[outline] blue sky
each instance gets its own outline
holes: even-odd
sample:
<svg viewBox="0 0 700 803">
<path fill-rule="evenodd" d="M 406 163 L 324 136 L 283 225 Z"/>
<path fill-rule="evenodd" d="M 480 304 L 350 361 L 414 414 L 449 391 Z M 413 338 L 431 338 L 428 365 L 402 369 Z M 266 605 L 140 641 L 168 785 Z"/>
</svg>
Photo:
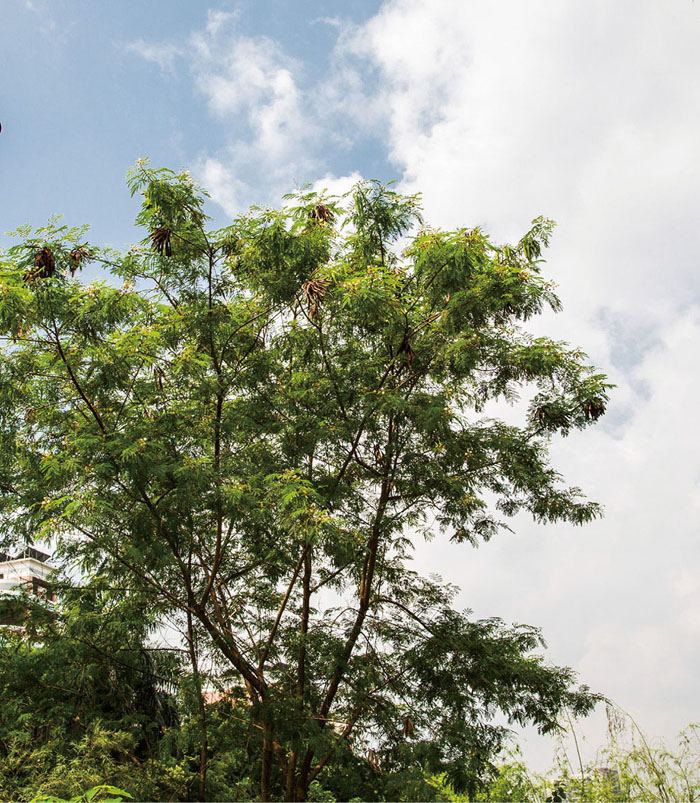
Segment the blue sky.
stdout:
<svg viewBox="0 0 700 803">
<path fill-rule="evenodd" d="M 158 0 L 148 3 L 96 3 L 86 0 L 8 1 L 1 12 L 0 41 L 5 66 L 0 98 L 3 129 L 0 142 L 0 173 L 3 189 L 0 208 L 3 232 L 23 222 L 42 223 L 53 213 L 64 213 L 68 222 L 90 222 L 94 238 L 123 246 L 133 235 L 129 222 L 136 211 L 123 182 L 125 170 L 139 157 L 150 156 L 155 164 L 176 167 L 195 165 L 206 153 L 219 154 L 232 139 L 251 136 L 246 118 L 210 113 L 206 95 L 193 86 L 188 40 L 194 33 L 204 31 L 213 13 L 232 15 L 224 22 L 229 36 L 273 41 L 283 60 L 295 64 L 299 86 L 312 87 L 329 69 L 340 23 L 360 23 L 376 9 L 377 3 L 355 1 L 338 4 L 339 20 L 324 19 L 317 3 L 304 1 L 219 3 L 209 9 L 205 3 Z M 325 144 L 322 152 L 314 142 L 313 168 L 288 177 L 286 188 L 315 179 L 322 170 L 353 171 L 381 178 L 395 177 L 385 159 L 386 151 L 377 137 L 359 135 L 352 142 Z M 265 173 L 254 165 L 247 172 L 251 187 L 243 202 L 277 202 Z M 140 43 L 182 51 L 164 70 L 129 47 Z"/>
<path fill-rule="evenodd" d="M 440 227 L 482 225 L 500 241 L 519 237 L 533 217 L 544 213 L 558 221 L 546 271 L 558 284 L 565 312 L 542 320 L 539 330 L 582 346 L 618 386 L 608 413 L 596 430 L 554 444 L 555 461 L 567 478 L 606 506 L 606 518 L 581 530 L 517 520 L 514 533 L 474 551 L 439 539 L 416 547 L 416 562 L 464 588 L 460 601 L 478 614 L 543 626 L 551 660 L 577 668 L 583 681 L 618 701 L 650 735 L 669 736 L 699 717 L 697 679 L 700 675 L 700 420 L 695 413 L 700 392 L 700 91 L 700 4 L 687 0 L 528 0 L 391 0 L 324 4 L 305 2 L 94 2 L 86 0 L 4 0 L 0 14 L 0 122 L 0 231 L 64 212 L 67 224 L 91 223 L 93 240 L 121 247 L 139 236 L 131 224 L 137 207 L 125 188 L 124 172 L 139 157 L 150 156 L 154 164 L 189 169 L 213 194 L 210 212 L 220 222 L 254 203 L 275 203 L 298 182 L 344 191 L 360 176 L 399 180 L 399 188 L 423 194 L 427 220 Z M 602 740 L 605 728 L 594 720 L 588 729 L 591 745 Z"/>
</svg>

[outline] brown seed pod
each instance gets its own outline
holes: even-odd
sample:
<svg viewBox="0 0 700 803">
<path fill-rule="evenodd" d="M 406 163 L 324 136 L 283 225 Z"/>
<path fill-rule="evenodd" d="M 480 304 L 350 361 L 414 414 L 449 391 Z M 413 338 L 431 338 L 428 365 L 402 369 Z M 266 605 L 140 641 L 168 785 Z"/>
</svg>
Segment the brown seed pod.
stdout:
<svg viewBox="0 0 700 803">
<path fill-rule="evenodd" d="M 172 249 L 171 240 L 173 232 L 169 227 L 164 225 L 155 229 L 149 236 L 152 242 L 152 248 L 161 255 L 170 256 L 172 255 Z"/>
<path fill-rule="evenodd" d="M 309 214 L 309 218 L 313 221 L 323 223 L 332 224 L 335 218 L 334 213 L 324 204 L 320 203 L 313 207 Z"/>
<path fill-rule="evenodd" d="M 85 260 L 89 258 L 89 253 L 86 246 L 82 245 L 83 246 L 78 246 L 69 252 L 68 256 L 70 264 L 70 270 L 71 276 L 74 276 L 76 271 L 81 268 L 81 263 Z"/>
<path fill-rule="evenodd" d="M 564 412 L 553 407 L 553 405 L 545 404 L 537 408 L 535 412 L 535 418 L 539 425 L 543 427 L 549 426 L 565 426 L 568 422 L 568 415 Z"/>
<path fill-rule="evenodd" d="M 163 370 L 159 367 L 155 367 L 153 371 L 154 376 L 154 380 L 156 387 L 159 391 L 163 391 L 163 380 L 165 376 Z"/>
<path fill-rule="evenodd" d="M 415 353 L 412 348 L 409 341 L 407 336 L 404 336 L 397 353 L 400 354 L 405 355 L 406 365 L 409 371 L 412 369 L 412 365 L 414 361 L 415 357 Z"/>
<path fill-rule="evenodd" d="M 587 399 L 583 406 L 584 413 L 587 420 L 596 420 L 604 414 L 606 409 L 604 402 L 599 398 Z"/>
<path fill-rule="evenodd" d="M 54 276 L 56 272 L 56 267 L 55 260 L 52 250 L 47 246 L 45 246 L 35 254 L 33 269 L 25 273 L 25 281 L 34 281 L 39 279 L 50 278 Z"/>
<path fill-rule="evenodd" d="M 307 306 L 309 316 L 313 319 L 317 318 L 320 308 L 321 301 L 327 291 L 327 281 L 319 277 L 309 279 L 302 287 L 302 292 L 304 300 Z"/>
</svg>

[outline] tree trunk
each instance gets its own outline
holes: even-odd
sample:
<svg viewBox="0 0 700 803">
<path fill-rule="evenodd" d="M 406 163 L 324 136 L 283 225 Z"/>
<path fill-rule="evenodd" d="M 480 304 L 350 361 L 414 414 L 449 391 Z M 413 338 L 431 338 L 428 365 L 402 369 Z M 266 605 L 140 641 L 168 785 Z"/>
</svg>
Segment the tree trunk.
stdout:
<svg viewBox="0 0 700 803">
<path fill-rule="evenodd" d="M 271 801 L 271 774 L 273 753 L 272 736 L 272 728 L 268 723 L 263 723 L 263 748 L 261 778 L 261 800 L 264 803 Z"/>
<path fill-rule="evenodd" d="M 302 783 L 301 779 L 298 779 L 295 789 L 294 799 L 295 803 L 298 801 L 304 802 L 307 801 L 308 795 L 308 780 Z"/>
<path fill-rule="evenodd" d="M 197 694 L 200 725 L 200 760 L 197 801 L 206 801 L 206 780 L 208 757 L 207 726 L 207 716 L 205 703 L 202 692 L 201 680 L 194 641 L 194 634 L 191 614 L 189 609 L 187 613 L 188 627 L 188 644 Z"/>
<path fill-rule="evenodd" d="M 295 779 L 297 754 L 295 749 L 292 749 L 289 754 L 287 768 L 285 792 L 285 801 L 295 801 Z"/>
</svg>

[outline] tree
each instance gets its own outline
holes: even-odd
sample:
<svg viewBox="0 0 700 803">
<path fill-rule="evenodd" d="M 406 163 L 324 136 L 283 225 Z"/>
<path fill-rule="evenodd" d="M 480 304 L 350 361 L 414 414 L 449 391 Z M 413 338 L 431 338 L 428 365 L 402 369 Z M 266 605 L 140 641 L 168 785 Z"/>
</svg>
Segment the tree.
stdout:
<svg viewBox="0 0 700 803">
<path fill-rule="evenodd" d="M 495 246 L 479 228 L 446 232 L 422 226 L 417 197 L 403 197 L 375 181 L 358 184 L 348 198 L 326 198 L 301 190 L 283 210 L 253 209 L 222 230 L 208 230 L 203 193 L 188 176 L 138 163 L 129 174 L 129 187 L 144 198 L 137 222 L 149 232 L 141 245 L 119 254 L 84 242 L 86 231 L 52 224 L 35 232 L 26 227 L 3 257 L 0 290 L 0 507 L 6 537 L 49 539 L 66 566 L 80 567 L 84 584 L 101 583 L 152 599 L 154 610 L 189 623 L 198 655 L 207 657 L 249 728 L 249 765 L 259 776 L 261 799 L 305 800 L 311 785 L 343 750 L 374 776 L 397 777 L 420 766 L 446 775 L 456 789 L 473 788 L 508 733 L 492 721 L 495 713 L 551 731 L 562 708 L 585 714 L 597 699 L 585 688 L 574 688 L 571 670 L 547 666 L 537 652 L 543 641 L 535 628 L 474 620 L 452 608 L 453 590 L 408 568 L 412 538 L 441 532 L 455 541 L 475 544 L 497 533 L 507 517 L 526 510 L 539 521 L 588 522 L 601 511 L 566 485 L 547 460 L 550 437 L 589 426 L 604 413 L 609 385 L 567 344 L 528 335 L 522 324 L 545 307 L 560 308 L 551 284 L 540 276 L 541 255 L 553 225 L 541 217 L 515 246 Z M 488 416 L 492 400 L 515 400 L 520 388 L 533 388 L 521 427 Z M 117 281 L 85 284 L 73 275 L 87 262 L 103 264 Z"/>
<path fill-rule="evenodd" d="M 62 589 L 60 605 L 52 605 L 31 595 L 0 601 L 0 614 L 6 606 L 18 607 L 24 629 L 0 626 L 0 793 L 5 799 L 27 800 L 37 794 L 73 796 L 106 781 L 126 784 L 144 799 L 172 791 L 168 770 L 178 765 L 177 758 L 162 755 L 166 732 L 179 725 L 180 713 L 172 694 L 177 665 L 175 653 L 145 650 L 148 625 L 142 600 L 98 591 L 94 586 L 89 589 Z"/>
</svg>

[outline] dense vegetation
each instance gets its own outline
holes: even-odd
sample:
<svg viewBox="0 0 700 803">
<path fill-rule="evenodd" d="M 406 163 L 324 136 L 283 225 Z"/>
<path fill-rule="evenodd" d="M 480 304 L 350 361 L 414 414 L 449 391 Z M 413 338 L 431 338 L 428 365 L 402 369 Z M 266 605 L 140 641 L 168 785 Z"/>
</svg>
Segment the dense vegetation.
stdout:
<svg viewBox="0 0 700 803">
<path fill-rule="evenodd" d="M 424 226 L 415 197 L 404 197 L 375 182 L 361 184 L 344 200 L 299 192 L 283 210 L 253 209 L 222 230 L 208 230 L 203 193 L 188 176 L 137 164 L 128 178 L 132 192 L 144 197 L 138 223 L 147 229 L 142 245 L 119 254 L 85 242 L 85 229 L 21 229 L 19 243 L 2 255 L 0 286 L 0 532 L 8 545 L 33 538 L 49 542 L 61 567 L 59 608 L 33 610 L 24 635 L 4 632 L 0 759 L 3 793 L 21 797 L 27 790 L 74 794 L 105 779 L 143 799 L 304 799 L 328 794 L 340 799 L 423 799 L 434 796 L 433 776 L 461 794 L 484 790 L 509 732 L 496 718 L 556 731 L 562 711 L 585 715 L 599 698 L 574 684 L 573 672 L 545 664 L 536 628 L 474 618 L 451 605 L 456 591 L 410 567 L 411 538 L 440 535 L 472 545 L 498 534 L 507 518 L 524 511 L 539 521 L 588 522 L 600 510 L 566 485 L 547 459 L 550 438 L 593 425 L 604 414 L 609 386 L 574 347 L 526 332 L 527 319 L 560 302 L 539 271 L 552 224 L 540 218 L 516 245 L 495 246 L 479 228 L 445 232 Z M 493 403 L 524 396 L 519 425 L 495 418 Z M 111 270 L 113 282 L 83 283 L 79 271 L 90 262 Z"/>
<path fill-rule="evenodd" d="M 179 664 L 177 654 L 145 650 L 132 626 L 139 618 L 128 606 L 108 605 L 109 623 L 95 616 L 94 605 L 78 592 L 71 592 L 71 607 L 58 619 L 34 605 L 26 624 L 35 646 L 22 635 L 5 631 L 0 656 L 0 728 L 1 736 L 0 783 L 1 799 L 31 800 L 34 796 L 67 800 L 106 782 L 126 791 L 137 800 L 189 800 L 196 797 L 199 777 L 199 710 L 185 664 Z M 345 800 L 538 801 L 694 801 L 700 799 L 700 726 L 689 726 L 673 749 L 647 741 L 631 719 L 609 707 L 609 740 L 592 762 L 584 763 L 575 751 L 558 750 L 552 770 L 544 776 L 529 769 L 516 749 L 506 749 L 480 777 L 479 789 L 469 794 L 457 793 L 446 772 L 432 772 L 416 763 L 372 764 L 348 750 L 338 754 L 310 789 L 309 799 L 323 801 Z M 210 755 L 206 792 L 211 800 L 248 800 L 259 793 L 254 779 L 260 744 L 248 725 L 248 711 L 224 698 L 207 706 L 207 733 Z M 115 798 L 108 789 L 95 795 L 94 801 Z"/>
</svg>

